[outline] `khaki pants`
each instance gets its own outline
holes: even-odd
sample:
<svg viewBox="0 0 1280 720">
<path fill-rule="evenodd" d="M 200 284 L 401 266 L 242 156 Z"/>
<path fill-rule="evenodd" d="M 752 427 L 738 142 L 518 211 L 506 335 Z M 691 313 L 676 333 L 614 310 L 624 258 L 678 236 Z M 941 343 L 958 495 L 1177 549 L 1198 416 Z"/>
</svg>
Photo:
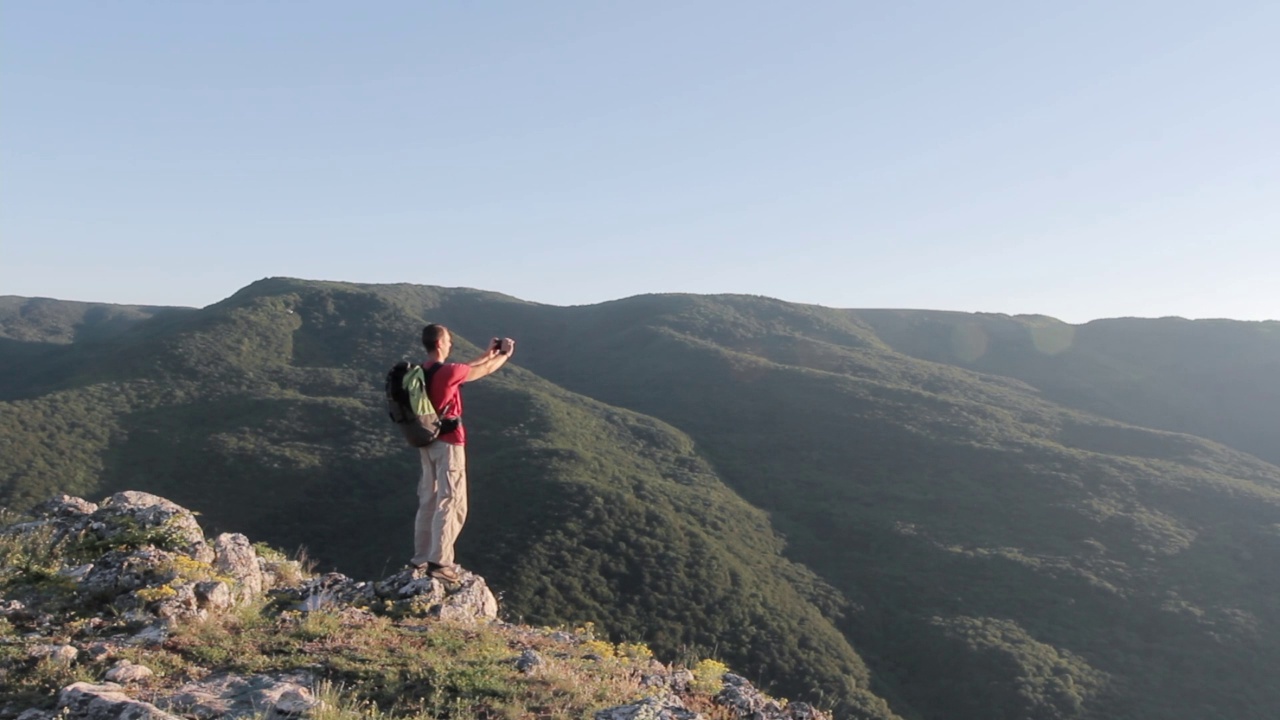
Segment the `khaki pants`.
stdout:
<svg viewBox="0 0 1280 720">
<path fill-rule="evenodd" d="M 454 544 L 461 531 L 467 515 L 467 489 L 465 452 L 463 446 L 437 441 L 420 449 L 422 473 L 417 490 L 419 505 L 415 521 L 415 554 L 411 561 L 416 566 L 429 562 L 447 566 L 454 564 Z"/>
</svg>

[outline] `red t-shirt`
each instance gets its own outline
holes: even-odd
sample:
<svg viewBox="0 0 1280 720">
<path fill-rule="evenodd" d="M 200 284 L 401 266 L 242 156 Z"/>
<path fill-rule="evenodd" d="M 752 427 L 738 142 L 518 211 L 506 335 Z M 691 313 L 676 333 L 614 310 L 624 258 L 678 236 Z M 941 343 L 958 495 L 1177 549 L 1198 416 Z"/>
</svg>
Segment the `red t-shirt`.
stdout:
<svg viewBox="0 0 1280 720">
<path fill-rule="evenodd" d="M 461 363 L 444 363 L 429 379 L 428 396 L 440 417 L 462 417 L 462 397 L 459 389 L 465 381 L 470 369 L 469 365 Z M 439 434 L 438 439 L 451 444 L 465 445 L 465 429 L 460 423 L 454 431 Z M 429 360 L 424 369 L 430 369 Z"/>
</svg>

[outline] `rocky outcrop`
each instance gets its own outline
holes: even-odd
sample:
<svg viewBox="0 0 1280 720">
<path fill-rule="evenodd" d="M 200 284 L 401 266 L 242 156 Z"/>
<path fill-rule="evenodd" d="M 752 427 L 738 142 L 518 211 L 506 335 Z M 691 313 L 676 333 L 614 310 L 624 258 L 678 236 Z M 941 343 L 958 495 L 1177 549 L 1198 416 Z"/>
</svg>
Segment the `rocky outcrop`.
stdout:
<svg viewBox="0 0 1280 720">
<path fill-rule="evenodd" d="M 704 715 L 688 710 L 677 693 L 685 692 L 694 679 L 686 669 L 670 673 L 656 673 L 642 678 L 642 685 L 660 691 L 655 694 L 632 703 L 602 710 L 596 713 L 595 720 L 702 720 Z M 826 715 L 809 704 L 802 702 L 785 703 L 769 697 L 757 689 L 743 677 L 726 672 L 721 679 L 722 689 L 714 698 L 715 703 L 725 709 L 734 720 L 828 720 Z"/>
<path fill-rule="evenodd" d="M 316 679 L 308 673 L 293 673 L 252 675 L 247 677 L 224 673 L 214 675 L 183 685 L 166 698 L 157 702 L 169 711 L 198 720 L 211 720 L 225 718 L 255 718 L 264 710 L 269 710 L 267 717 L 302 717 L 319 703 L 310 690 Z"/>
<path fill-rule="evenodd" d="M 726 673 L 723 678 L 724 686 L 715 699 L 716 703 L 729 709 L 732 715 L 739 720 L 827 720 L 825 715 L 807 703 L 799 702 L 783 704 L 763 694 L 744 678 L 736 674 Z"/>
<path fill-rule="evenodd" d="M 161 497 L 126 491 L 97 504 L 64 495 L 40 506 L 35 521 L 0 529 L 4 537 L 52 541 L 61 557 L 58 564 L 41 567 L 28 593 L 0 598 L 0 619 L 20 632 L 10 635 L 24 650 L 17 664 L 0 665 L 0 686 L 13 668 L 33 668 L 68 679 L 94 677 L 99 683 L 77 682 L 60 689 L 55 709 L 49 696 L 35 709 L 7 694 L 0 720 L 144 720 L 246 718 L 269 720 L 315 717 L 325 704 L 312 693 L 334 679 L 323 663 L 295 665 L 291 669 L 242 675 L 226 671 L 232 664 L 175 676 L 164 653 L 192 645 L 187 621 L 212 619 L 234 629 L 246 617 L 269 613 L 276 632 L 283 630 L 286 645 L 303 641 L 306 654 L 349 642 L 342 634 L 404 621 L 417 634 L 437 625 L 423 619 L 443 619 L 455 631 L 482 636 L 481 622 L 511 633 L 510 647 L 520 651 L 503 664 L 525 677 L 564 673 L 566 658 L 613 668 L 621 659 L 610 644 L 563 630 L 539 630 L 498 622 L 498 602 L 482 577 L 458 567 L 459 579 L 449 584 L 430 577 L 424 569 L 406 569 L 376 581 L 359 581 L 335 572 L 307 578 L 298 566 L 275 553 L 265 560 L 243 534 L 223 534 L 208 543 L 191 512 Z M 646 658 L 625 672 L 649 696 L 593 713 L 596 720 L 701 720 L 704 716 L 684 703 L 701 694 L 694 708 L 737 720 L 828 720 L 805 703 L 782 703 L 762 694 L 738 675 L 724 674 L 719 694 L 710 698 L 706 686 L 716 680 Z M 246 616 L 229 614 L 237 605 L 261 601 Z M 160 658 L 156 672 L 121 655 L 136 659 Z M 332 628 L 319 634 L 300 628 Z"/>
<path fill-rule="evenodd" d="M 407 614 L 461 621 L 497 618 L 498 602 L 481 576 L 459 568 L 460 577 L 458 583 L 445 583 L 430 577 L 425 569 L 407 569 L 377 582 L 357 581 L 339 573 L 330 573 L 308 580 L 298 587 L 284 590 L 278 595 L 292 598 L 298 608 L 306 612 L 350 608 L 367 608 L 375 604 L 392 614 Z"/>
<path fill-rule="evenodd" d="M 595 720 L 703 720 L 703 716 L 686 709 L 680 698 L 674 695 L 648 697 L 636 702 L 599 711 L 594 716 Z"/>
<path fill-rule="evenodd" d="M 183 720 L 177 716 L 164 712 L 152 704 L 132 699 L 122 692 L 121 686 L 111 683 L 97 685 L 80 681 L 65 688 L 59 694 L 57 710 L 54 716 L 62 720 Z"/>
<path fill-rule="evenodd" d="M 215 558 L 192 512 L 166 499 L 144 492 L 126 491 L 110 496 L 99 506 L 81 499 L 63 495 L 46 502 L 36 508 L 36 514 L 53 522 L 58 528 L 62 537 L 75 536 L 95 540 L 106 547 L 112 544 L 139 544 L 142 537 L 150 544 L 168 550 L 181 552 L 207 564 Z"/>
<path fill-rule="evenodd" d="M 192 512 L 164 498 L 135 490 L 114 494 L 99 505 L 63 494 L 35 508 L 36 521 L 8 528 L 8 532 L 50 531 L 52 542 L 91 556 L 87 562 L 62 571 L 59 575 L 74 583 L 81 596 L 107 606 L 144 624 L 156 620 L 163 624 L 203 618 L 260 597 L 266 584 L 260 560 L 244 535 L 222 534 L 210 545 Z"/>
</svg>

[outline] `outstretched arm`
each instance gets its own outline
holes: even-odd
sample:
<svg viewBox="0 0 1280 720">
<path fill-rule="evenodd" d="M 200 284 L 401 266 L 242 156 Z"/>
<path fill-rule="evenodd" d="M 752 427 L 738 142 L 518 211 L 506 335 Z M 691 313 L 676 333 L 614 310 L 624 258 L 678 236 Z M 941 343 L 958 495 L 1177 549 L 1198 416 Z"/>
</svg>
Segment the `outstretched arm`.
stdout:
<svg viewBox="0 0 1280 720">
<path fill-rule="evenodd" d="M 514 342 L 508 338 L 502 340 L 501 347 L 507 351 L 501 354 L 498 347 L 490 346 L 485 353 L 467 364 L 469 369 L 465 382 L 470 382 L 485 377 L 503 366 L 514 352 Z"/>
</svg>

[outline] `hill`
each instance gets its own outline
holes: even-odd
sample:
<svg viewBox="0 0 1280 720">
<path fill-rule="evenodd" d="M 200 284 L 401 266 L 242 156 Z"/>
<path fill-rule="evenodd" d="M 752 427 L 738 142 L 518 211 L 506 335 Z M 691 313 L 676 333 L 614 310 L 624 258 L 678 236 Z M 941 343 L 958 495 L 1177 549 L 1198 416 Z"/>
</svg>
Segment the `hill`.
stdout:
<svg viewBox="0 0 1280 720">
<path fill-rule="evenodd" d="M 910 311 L 850 311 L 896 350 L 914 357 L 1024 380 L 1054 402 L 1128 423 L 1206 437 L 1280 465 L 1280 323 L 1221 320 L 1149 319 L 1127 318 L 1100 320 L 1077 326 L 1039 316 L 1009 316 Z"/>
<path fill-rule="evenodd" d="M 36 398 L 9 401 L 0 422 L 13 450 L 0 459 L 5 497 L 16 507 L 30 506 L 57 490 L 91 496 L 133 488 L 157 493 L 196 508 L 214 529 L 241 531 L 283 547 L 305 546 L 322 564 L 368 576 L 405 563 L 411 532 L 418 461 L 385 422 L 380 383 L 389 359 L 411 354 L 422 318 L 405 310 L 402 298 L 325 284 L 277 287 L 267 282 L 191 315 L 140 323 L 114 337 L 63 349 L 56 359 L 80 368 L 64 388 Z M 575 395 L 515 367 L 468 390 L 472 488 L 471 517 L 458 549 L 462 559 L 497 582 L 511 616 L 536 623 L 595 623 L 619 640 L 648 642 L 662 657 L 713 653 L 773 687 L 822 694 L 877 717 L 890 716 L 867 690 L 869 672 L 832 621 L 845 611 L 842 599 L 813 573 L 780 556 L 781 544 L 764 516 L 723 485 L 680 432 L 657 421 Z M 458 354 L 478 353 L 459 336 Z"/>
<path fill-rule="evenodd" d="M 0 420 L 15 452 L 4 455 L 0 489 L 17 506 L 57 489 L 84 495 L 129 487 L 156 491 L 199 509 L 215 526 L 243 530 L 289 548 L 300 542 L 342 569 L 385 565 L 408 533 L 413 463 L 382 427 L 377 398 L 381 372 L 400 355 L 416 355 L 413 333 L 427 319 L 446 323 L 465 341 L 509 334 L 520 341 L 515 368 L 467 389 L 473 449 L 473 515 L 459 551 L 489 578 L 502 578 L 513 610 L 538 622 L 594 620 L 619 639 L 649 640 L 661 654 L 692 644 L 712 647 L 786 693 L 818 688 L 838 696 L 842 710 L 874 713 L 880 696 L 903 718 L 1264 718 L 1280 701 L 1269 676 L 1280 667 L 1280 579 L 1280 468 L 1242 450 L 1268 447 L 1270 408 L 1230 400 L 1270 392 L 1265 370 L 1280 361 L 1267 323 L 1212 326 L 1241 343 L 1235 352 L 1197 353 L 1183 371 L 1169 349 L 1203 346 L 1202 325 L 1143 320 L 1112 336 L 1079 328 L 1066 345 L 1050 319 L 828 309 L 742 296 L 643 296 L 594 306 L 557 308 L 478 291 L 407 286 L 364 286 L 271 279 L 197 312 L 138 320 L 109 337 L 52 348 L 40 367 L 18 362 L 31 379 L 58 389 L 31 397 L 10 385 Z M 1218 423 L 1202 417 L 1174 432 L 1133 424 L 1167 406 L 1191 408 L 1211 394 Z M 1224 388 L 1218 396 L 1175 380 L 1204 375 Z M 667 598 L 706 598 L 676 613 Z M 730 627 L 749 628 L 749 642 L 726 640 Z M 752 597 L 734 605 L 726 588 L 749 589 Z M 1116 387 L 1141 387 L 1133 406 Z"/>
</svg>

